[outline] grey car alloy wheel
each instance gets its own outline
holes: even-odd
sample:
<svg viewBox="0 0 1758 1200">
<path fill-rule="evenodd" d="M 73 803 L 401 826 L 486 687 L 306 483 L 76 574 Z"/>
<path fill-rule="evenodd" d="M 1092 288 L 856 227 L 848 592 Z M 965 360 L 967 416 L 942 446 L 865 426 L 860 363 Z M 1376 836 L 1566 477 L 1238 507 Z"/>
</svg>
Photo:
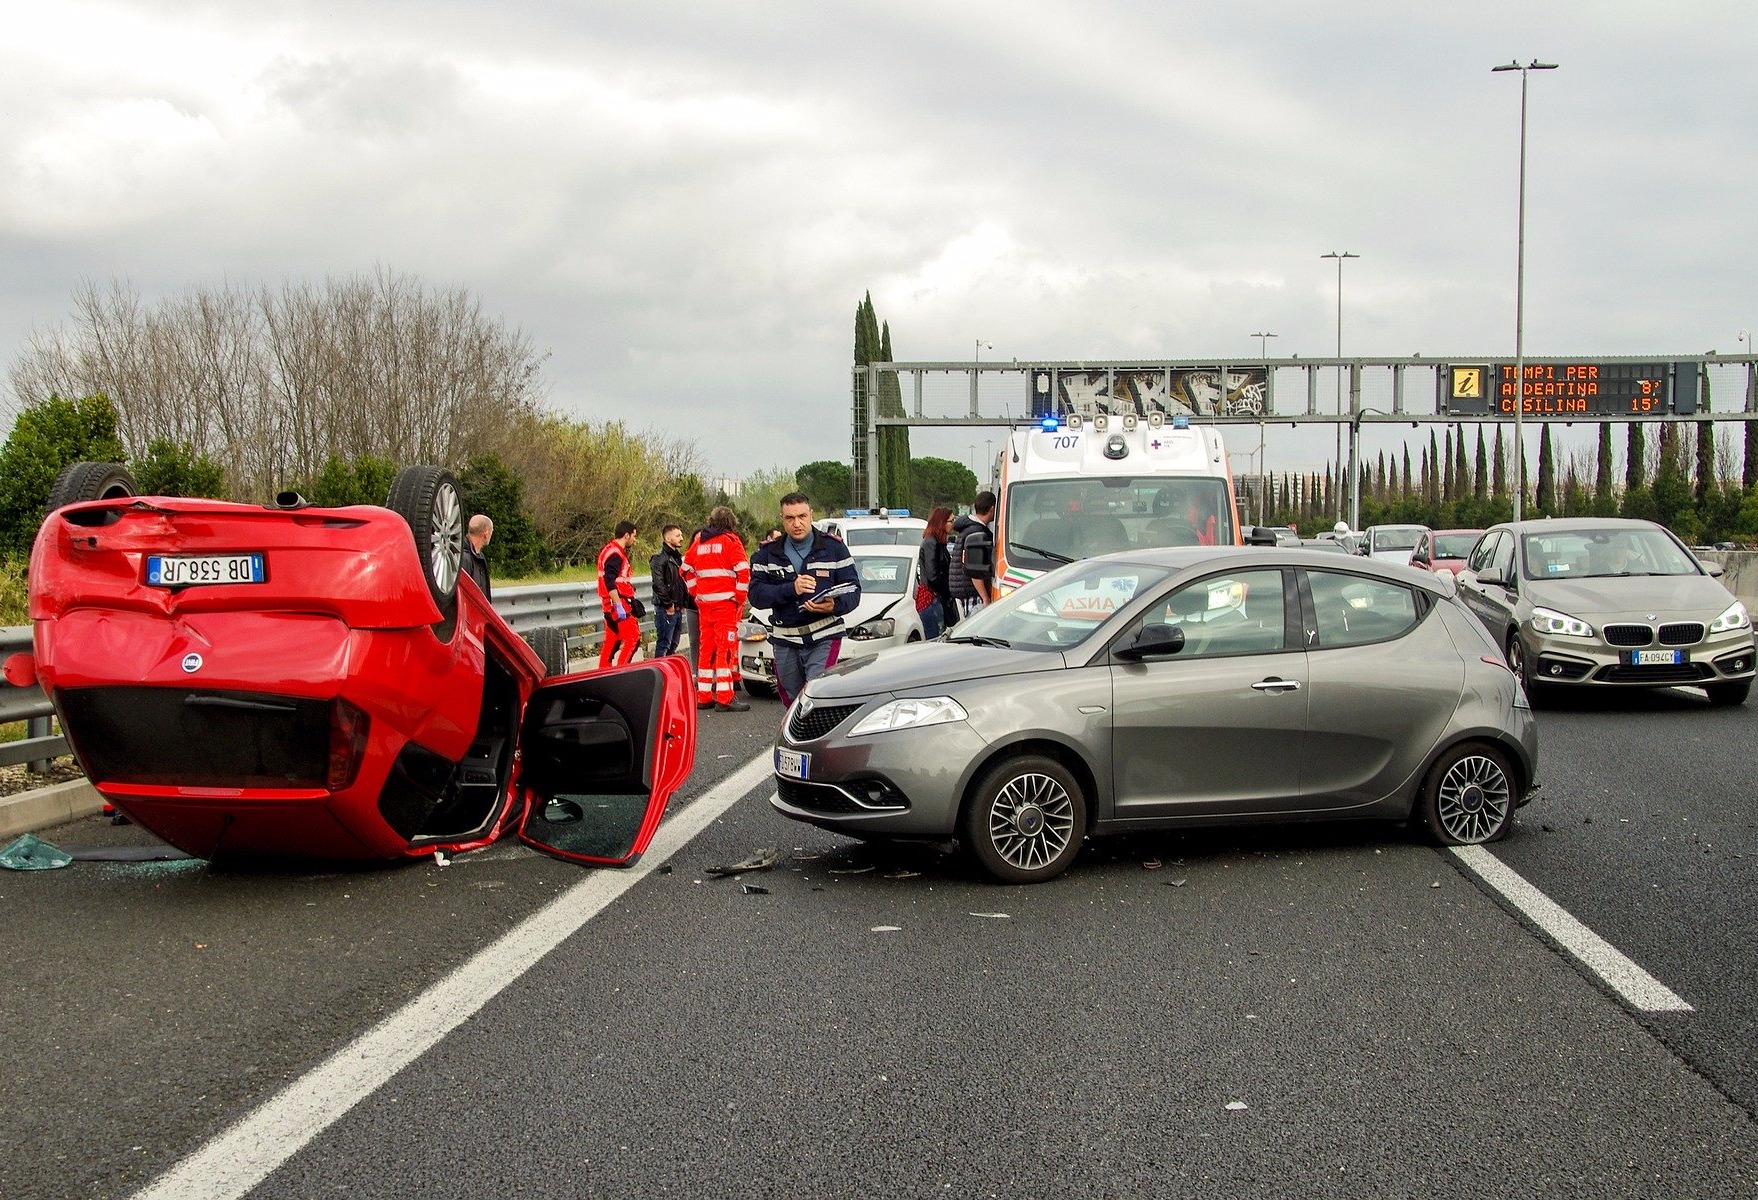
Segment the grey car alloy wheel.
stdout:
<svg viewBox="0 0 1758 1200">
<path fill-rule="evenodd" d="M 1456 747 L 1436 767 L 1427 786 L 1427 818 L 1432 831 L 1443 843 L 1456 845 L 1475 844 L 1493 840 L 1505 834 L 1515 805 L 1509 769 L 1499 753 L 1482 746 Z"/>
<path fill-rule="evenodd" d="M 967 842 L 981 865 L 995 878 L 1010 882 L 1037 882 L 1062 873 L 1078 853 L 1085 830 L 1085 801 L 1078 784 L 1060 764 L 1047 757 L 1027 756 L 1002 763 L 986 777 L 966 818 Z"/>
</svg>

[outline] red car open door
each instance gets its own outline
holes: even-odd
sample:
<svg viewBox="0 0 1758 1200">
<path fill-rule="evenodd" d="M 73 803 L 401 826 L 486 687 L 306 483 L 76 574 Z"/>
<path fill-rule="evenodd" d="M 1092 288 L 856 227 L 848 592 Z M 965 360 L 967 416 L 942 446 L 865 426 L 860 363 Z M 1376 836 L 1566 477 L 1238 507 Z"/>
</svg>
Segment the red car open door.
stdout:
<svg viewBox="0 0 1758 1200">
<path fill-rule="evenodd" d="M 524 842 L 566 860 L 592 864 L 625 865 L 638 859 L 652 839 L 671 795 L 687 776 L 693 763 L 696 716 L 694 682 L 686 658 L 668 656 L 586 675 L 561 677 L 537 686 L 526 705 L 520 733 L 521 765 L 517 785 L 527 805 L 518 832 Z"/>
</svg>

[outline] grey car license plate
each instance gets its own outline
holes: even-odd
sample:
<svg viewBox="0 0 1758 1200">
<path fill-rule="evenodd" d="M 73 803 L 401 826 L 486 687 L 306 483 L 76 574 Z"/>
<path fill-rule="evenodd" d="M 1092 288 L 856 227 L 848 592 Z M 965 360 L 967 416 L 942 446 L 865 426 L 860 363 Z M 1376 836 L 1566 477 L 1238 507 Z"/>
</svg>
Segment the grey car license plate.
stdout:
<svg viewBox="0 0 1758 1200">
<path fill-rule="evenodd" d="M 775 750 L 775 772 L 784 777 L 803 780 L 807 778 L 809 767 L 810 753 L 801 752 L 778 747 Z"/>
</svg>

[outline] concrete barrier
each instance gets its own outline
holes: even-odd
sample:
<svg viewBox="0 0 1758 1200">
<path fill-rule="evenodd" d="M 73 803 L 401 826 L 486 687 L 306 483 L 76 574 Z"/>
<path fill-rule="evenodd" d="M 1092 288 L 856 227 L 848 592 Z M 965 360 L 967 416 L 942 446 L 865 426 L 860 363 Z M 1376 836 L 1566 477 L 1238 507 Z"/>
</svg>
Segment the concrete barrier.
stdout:
<svg viewBox="0 0 1758 1200">
<path fill-rule="evenodd" d="M 0 844 L 10 841 L 22 833 L 33 832 L 99 813 L 103 807 L 102 798 L 85 779 L 76 779 L 0 798 Z"/>
<path fill-rule="evenodd" d="M 1758 610 L 1758 551 L 1752 550 L 1718 551 L 1700 550 L 1696 554 L 1702 562 L 1719 564 L 1723 570 L 1721 581 L 1737 598 L 1745 602 L 1749 610 Z"/>
</svg>

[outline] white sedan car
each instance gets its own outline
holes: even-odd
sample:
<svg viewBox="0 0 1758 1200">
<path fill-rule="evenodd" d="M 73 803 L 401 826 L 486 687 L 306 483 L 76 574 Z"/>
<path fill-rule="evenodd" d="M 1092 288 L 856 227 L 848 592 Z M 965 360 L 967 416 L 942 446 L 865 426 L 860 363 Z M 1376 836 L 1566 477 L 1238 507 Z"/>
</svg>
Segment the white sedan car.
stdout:
<svg viewBox="0 0 1758 1200">
<path fill-rule="evenodd" d="M 861 601 L 845 619 L 846 631 L 838 661 L 874 654 L 898 645 L 924 640 L 923 625 L 913 603 L 917 568 L 918 544 L 855 545 L 850 547 L 861 585 Z M 774 653 L 768 639 L 771 627 L 769 610 L 754 609 L 740 625 L 739 667 L 746 692 L 756 695 L 775 694 Z"/>
</svg>

